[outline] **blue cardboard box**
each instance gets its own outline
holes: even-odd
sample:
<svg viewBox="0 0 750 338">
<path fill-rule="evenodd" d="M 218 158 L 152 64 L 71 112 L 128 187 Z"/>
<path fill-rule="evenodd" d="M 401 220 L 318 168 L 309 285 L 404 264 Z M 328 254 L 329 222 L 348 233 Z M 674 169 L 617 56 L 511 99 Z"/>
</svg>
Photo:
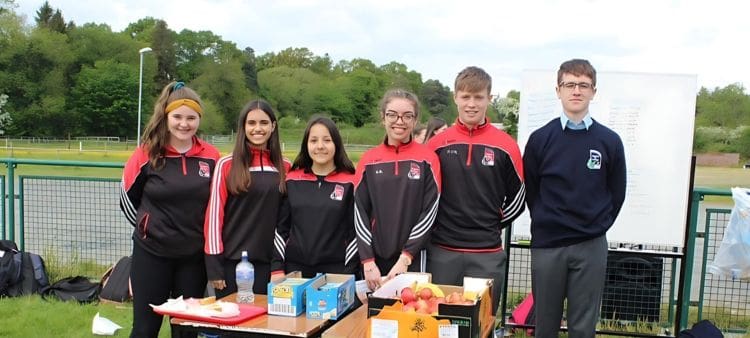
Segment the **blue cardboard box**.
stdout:
<svg viewBox="0 0 750 338">
<path fill-rule="evenodd" d="M 307 298 L 306 317 L 312 319 L 337 319 L 350 308 L 354 305 L 356 295 L 355 288 L 355 280 L 354 275 L 344 274 L 326 274 L 319 277 L 308 285 L 306 292 Z"/>
<path fill-rule="evenodd" d="M 295 317 L 301 314 L 305 311 L 305 291 L 308 285 L 322 276 L 318 276 L 310 279 L 306 278 L 302 278 L 302 274 L 298 270 L 287 274 L 285 278 L 277 283 L 269 282 L 267 288 L 267 300 L 268 306 L 267 308 L 268 314 L 274 315 L 289 316 Z"/>
</svg>

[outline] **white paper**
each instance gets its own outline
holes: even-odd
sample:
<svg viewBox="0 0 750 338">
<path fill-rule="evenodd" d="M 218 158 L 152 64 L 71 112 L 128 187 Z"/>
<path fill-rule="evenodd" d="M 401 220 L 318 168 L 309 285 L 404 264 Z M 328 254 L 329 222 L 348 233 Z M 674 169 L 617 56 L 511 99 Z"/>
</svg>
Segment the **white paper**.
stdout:
<svg viewBox="0 0 750 338">
<path fill-rule="evenodd" d="M 458 325 L 454 324 L 447 324 L 449 325 L 442 324 L 444 325 L 439 325 L 438 329 L 439 331 L 439 338 L 458 338 L 459 336 L 459 332 Z"/>
<path fill-rule="evenodd" d="M 117 330 L 122 328 L 122 327 L 108 319 L 100 316 L 98 312 L 97 312 L 93 319 L 92 326 L 92 333 L 96 335 L 113 335 Z"/>
<path fill-rule="evenodd" d="M 394 320 L 388 320 L 373 318 L 371 318 L 371 338 L 398 338 L 398 321 Z"/>
</svg>

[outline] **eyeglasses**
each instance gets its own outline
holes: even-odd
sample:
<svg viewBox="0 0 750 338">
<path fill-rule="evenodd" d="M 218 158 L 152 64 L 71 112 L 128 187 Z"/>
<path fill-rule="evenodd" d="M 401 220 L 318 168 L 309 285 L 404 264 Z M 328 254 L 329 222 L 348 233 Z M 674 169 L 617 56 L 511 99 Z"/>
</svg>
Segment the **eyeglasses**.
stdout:
<svg viewBox="0 0 750 338">
<path fill-rule="evenodd" d="M 395 122 L 400 118 L 405 123 L 409 123 L 415 120 L 416 116 L 412 113 L 406 113 L 402 115 L 400 115 L 394 112 L 386 112 L 385 115 L 385 120 L 389 122 Z"/>
<path fill-rule="evenodd" d="M 593 85 L 591 83 L 583 82 L 577 82 L 579 83 L 573 82 L 562 82 L 558 85 L 561 87 L 570 90 L 574 90 L 576 86 L 582 91 L 584 91 L 589 90 L 593 88 Z"/>
</svg>

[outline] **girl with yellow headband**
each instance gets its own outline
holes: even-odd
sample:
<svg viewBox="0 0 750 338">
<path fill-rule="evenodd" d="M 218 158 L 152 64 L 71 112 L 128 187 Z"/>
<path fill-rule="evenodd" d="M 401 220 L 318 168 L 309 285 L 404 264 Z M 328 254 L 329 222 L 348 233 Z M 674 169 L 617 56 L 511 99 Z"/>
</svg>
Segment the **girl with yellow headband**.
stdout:
<svg viewBox="0 0 750 338">
<path fill-rule="evenodd" d="M 131 337 L 157 337 L 163 318 L 151 310 L 148 304 L 162 304 L 169 298 L 181 296 L 198 298 L 203 296 L 207 281 L 203 251 L 203 223 L 210 192 L 210 180 L 220 153 L 216 148 L 196 136 L 203 111 L 201 101 L 197 93 L 180 82 L 172 82 L 163 89 L 155 105 L 153 114 L 144 130 L 143 141 L 127 162 L 123 172 L 120 206 L 128 221 L 134 226 L 131 277 L 133 296 L 133 324 Z"/>
</svg>

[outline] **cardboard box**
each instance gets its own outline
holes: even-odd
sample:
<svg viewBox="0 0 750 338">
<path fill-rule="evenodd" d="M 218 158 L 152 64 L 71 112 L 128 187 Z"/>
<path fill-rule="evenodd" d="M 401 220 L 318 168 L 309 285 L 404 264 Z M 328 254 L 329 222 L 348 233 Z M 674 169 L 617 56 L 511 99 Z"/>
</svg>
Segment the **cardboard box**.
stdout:
<svg viewBox="0 0 750 338">
<path fill-rule="evenodd" d="M 268 314 L 286 316 L 297 316 L 301 314 L 305 311 L 305 291 L 307 286 L 321 276 L 309 279 L 303 278 L 301 272 L 295 271 L 287 274 L 284 280 L 277 283 L 269 282 L 267 288 L 267 292 Z"/>
<path fill-rule="evenodd" d="M 387 337 L 410 338 L 432 337 L 451 338 L 458 338 L 458 331 L 457 327 L 452 327 L 450 321 L 445 319 L 437 319 L 433 316 L 411 312 L 403 312 L 401 304 L 397 302 L 392 306 L 384 306 L 377 315 L 368 319 L 367 333 L 367 337 Z"/>
<path fill-rule="evenodd" d="M 473 304 L 448 304 L 444 303 L 438 305 L 438 315 L 432 317 L 438 319 L 445 319 L 450 321 L 451 325 L 457 326 L 459 337 L 481 338 L 482 325 L 494 324 L 494 317 L 492 313 L 492 301 L 490 296 L 492 283 L 492 279 L 465 277 L 463 282 L 464 286 L 437 285 L 447 295 L 455 291 L 463 293 L 468 291 L 476 294 L 477 298 Z M 377 316 L 385 306 L 390 306 L 400 302 L 400 290 L 415 283 L 427 283 L 431 279 L 429 274 L 405 273 L 387 282 L 368 297 L 368 317 Z"/>
<path fill-rule="evenodd" d="M 306 307 L 306 314 L 307 318 L 316 319 L 337 319 L 353 305 L 355 301 L 355 280 L 354 275 L 344 274 L 325 274 L 308 285 L 306 289 L 307 304 Z"/>
</svg>

